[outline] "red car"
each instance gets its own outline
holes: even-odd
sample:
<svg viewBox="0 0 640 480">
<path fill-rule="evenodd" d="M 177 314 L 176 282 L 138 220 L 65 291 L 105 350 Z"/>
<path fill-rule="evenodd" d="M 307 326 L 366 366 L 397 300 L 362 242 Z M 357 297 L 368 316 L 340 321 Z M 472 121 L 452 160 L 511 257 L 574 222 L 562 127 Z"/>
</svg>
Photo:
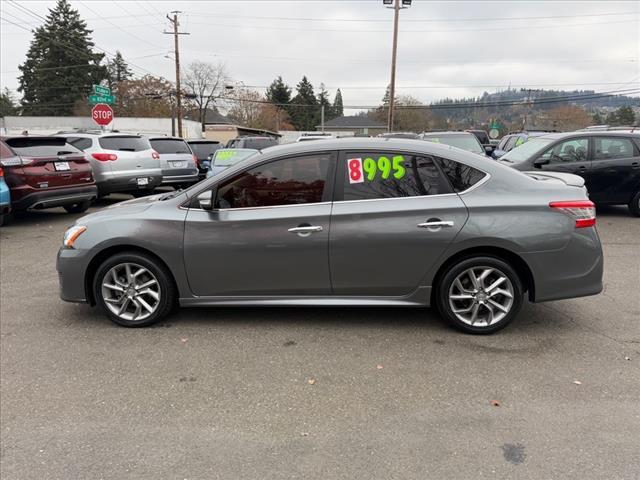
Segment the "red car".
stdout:
<svg viewBox="0 0 640 480">
<path fill-rule="evenodd" d="M 0 165 L 3 169 L 6 182 L 10 188 L 12 211 L 49 208 L 63 206 L 69 213 L 78 213 L 86 211 L 97 196 L 97 188 L 94 181 L 90 162 L 86 158 L 84 153 L 68 143 L 64 138 L 44 136 L 0 137 Z"/>
</svg>

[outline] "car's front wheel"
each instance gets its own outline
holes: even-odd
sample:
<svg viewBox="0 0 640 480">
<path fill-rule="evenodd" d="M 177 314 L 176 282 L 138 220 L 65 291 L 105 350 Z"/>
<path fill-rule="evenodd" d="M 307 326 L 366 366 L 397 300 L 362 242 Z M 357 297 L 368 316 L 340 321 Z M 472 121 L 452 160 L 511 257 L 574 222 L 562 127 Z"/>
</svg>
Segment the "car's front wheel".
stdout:
<svg viewBox="0 0 640 480">
<path fill-rule="evenodd" d="M 635 195 L 628 205 L 630 212 L 633 216 L 640 217 L 640 191 L 635 194 Z"/>
<path fill-rule="evenodd" d="M 101 264 L 96 273 L 93 284 L 94 294 L 97 304 L 103 308 L 111 320 L 120 325 L 128 327 L 141 327 L 148 326 L 158 321 L 169 313 L 175 303 L 176 291 L 171 275 L 166 268 L 159 261 L 148 255 L 136 252 L 127 252 L 117 254 L 109 258 Z"/>
<path fill-rule="evenodd" d="M 510 265 L 500 258 L 488 256 L 475 256 L 466 258 L 448 267 L 442 276 L 436 291 L 437 307 L 444 319 L 453 326 L 467 333 L 480 334 L 492 333 L 505 327 L 516 317 L 522 305 L 523 290 L 522 283 L 517 273 Z"/>
</svg>

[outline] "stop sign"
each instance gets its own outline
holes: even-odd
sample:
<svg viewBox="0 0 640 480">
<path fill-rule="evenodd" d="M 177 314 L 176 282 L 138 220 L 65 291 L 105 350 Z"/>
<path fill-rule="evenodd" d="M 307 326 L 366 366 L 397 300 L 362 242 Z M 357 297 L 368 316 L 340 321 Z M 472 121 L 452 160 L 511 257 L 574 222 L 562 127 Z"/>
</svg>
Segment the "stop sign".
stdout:
<svg viewBox="0 0 640 480">
<path fill-rule="evenodd" d="M 112 108 L 106 104 L 96 104 L 92 109 L 92 118 L 97 124 L 101 126 L 105 126 L 112 122 L 114 115 Z"/>
</svg>

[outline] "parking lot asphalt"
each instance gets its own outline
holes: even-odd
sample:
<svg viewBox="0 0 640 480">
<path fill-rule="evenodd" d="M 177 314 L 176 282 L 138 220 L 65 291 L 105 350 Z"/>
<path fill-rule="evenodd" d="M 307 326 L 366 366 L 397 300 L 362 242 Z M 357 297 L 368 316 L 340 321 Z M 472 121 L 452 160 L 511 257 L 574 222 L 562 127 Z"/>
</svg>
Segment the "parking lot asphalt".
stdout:
<svg viewBox="0 0 640 480">
<path fill-rule="evenodd" d="M 605 251 L 605 291 L 599 296 L 540 304 L 525 304 L 519 318 L 506 329 L 492 336 L 469 336 L 447 329 L 429 309 L 359 308 L 221 308 L 183 309 L 152 329 L 126 329 L 113 325 L 96 308 L 59 301 L 55 257 L 65 228 L 77 217 L 60 209 L 24 214 L 0 231 L 1 292 L 0 297 L 1 438 L 0 475 L 3 479 L 165 479 L 428 479 L 639 479 L 640 471 L 640 220 L 629 216 L 624 208 L 613 207 L 599 210 L 598 227 Z"/>
</svg>

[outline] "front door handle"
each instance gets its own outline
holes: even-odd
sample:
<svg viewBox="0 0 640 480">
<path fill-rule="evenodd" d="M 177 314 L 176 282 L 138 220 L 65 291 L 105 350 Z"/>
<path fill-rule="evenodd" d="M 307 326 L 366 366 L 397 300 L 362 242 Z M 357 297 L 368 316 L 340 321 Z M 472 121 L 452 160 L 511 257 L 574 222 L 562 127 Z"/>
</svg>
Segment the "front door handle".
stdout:
<svg viewBox="0 0 640 480">
<path fill-rule="evenodd" d="M 315 232 L 319 232 L 323 231 L 323 227 L 321 226 L 312 226 L 308 225 L 310 226 L 301 226 L 295 227 L 288 229 L 288 232 L 298 234 L 302 236 L 305 236 Z"/>
<path fill-rule="evenodd" d="M 434 228 L 449 227 L 453 227 L 455 222 L 451 221 L 443 221 L 437 220 L 439 221 L 429 221 L 422 223 L 418 224 L 417 227 L 422 228 Z"/>
</svg>

